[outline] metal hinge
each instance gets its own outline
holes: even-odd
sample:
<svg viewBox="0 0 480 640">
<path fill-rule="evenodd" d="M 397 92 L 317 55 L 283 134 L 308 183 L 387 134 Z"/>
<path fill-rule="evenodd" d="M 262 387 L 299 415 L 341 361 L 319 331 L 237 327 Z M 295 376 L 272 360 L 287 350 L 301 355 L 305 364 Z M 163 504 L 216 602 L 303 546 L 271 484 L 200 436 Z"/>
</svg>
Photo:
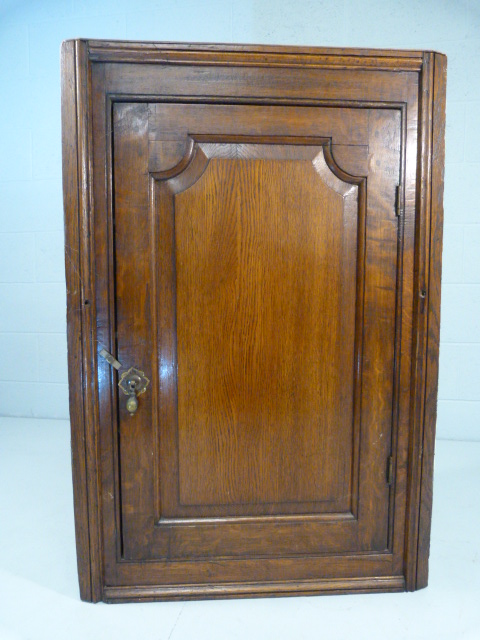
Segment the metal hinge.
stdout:
<svg viewBox="0 0 480 640">
<path fill-rule="evenodd" d="M 402 194 L 401 185 L 397 185 L 396 189 L 395 200 L 395 213 L 397 217 L 400 217 L 404 215 L 404 209 L 402 201 Z"/>
<path fill-rule="evenodd" d="M 387 460 L 386 480 L 388 485 L 392 485 L 394 480 L 394 476 L 393 469 L 394 471 L 393 462 L 393 456 L 389 456 Z"/>
</svg>

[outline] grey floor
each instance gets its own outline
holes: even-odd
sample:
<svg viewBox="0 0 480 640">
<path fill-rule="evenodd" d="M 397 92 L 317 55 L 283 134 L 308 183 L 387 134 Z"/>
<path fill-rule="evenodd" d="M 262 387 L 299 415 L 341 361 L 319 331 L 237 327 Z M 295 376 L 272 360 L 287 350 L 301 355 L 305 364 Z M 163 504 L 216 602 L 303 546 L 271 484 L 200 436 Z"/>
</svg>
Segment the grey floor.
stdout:
<svg viewBox="0 0 480 640">
<path fill-rule="evenodd" d="M 64 421 L 0 418 L 0 640 L 90 640 L 235 639 L 398 640 L 480 639 L 480 442 L 437 441 L 429 588 L 415 593 L 374 595 L 313 597 L 117 605 L 87 604 L 79 600 L 76 571 L 69 444 L 69 424 Z"/>
</svg>

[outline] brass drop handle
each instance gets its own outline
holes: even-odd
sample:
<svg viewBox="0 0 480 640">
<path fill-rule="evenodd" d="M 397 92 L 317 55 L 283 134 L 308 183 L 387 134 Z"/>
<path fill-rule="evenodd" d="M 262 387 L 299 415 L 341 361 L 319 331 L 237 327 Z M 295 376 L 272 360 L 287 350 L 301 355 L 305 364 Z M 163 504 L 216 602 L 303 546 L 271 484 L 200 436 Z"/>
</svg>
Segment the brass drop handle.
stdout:
<svg viewBox="0 0 480 640">
<path fill-rule="evenodd" d="M 144 393 L 149 384 L 149 379 L 145 376 L 144 372 L 132 367 L 121 375 L 118 385 L 123 392 L 128 396 L 126 403 L 126 407 L 129 413 L 133 416 L 139 407 L 138 396 Z M 118 371 L 123 365 L 112 355 L 106 349 L 102 348 L 99 353 L 110 365 Z"/>
<path fill-rule="evenodd" d="M 121 375 L 118 385 L 123 392 L 128 396 L 126 403 L 127 411 L 133 416 L 136 412 L 139 405 L 138 396 L 144 393 L 149 383 L 148 379 L 143 372 L 133 367 L 132 367 Z"/>
<path fill-rule="evenodd" d="M 138 401 L 135 390 L 136 385 L 135 381 L 131 381 L 129 386 L 131 391 L 129 396 L 126 402 L 126 408 L 132 416 L 138 408 Z"/>
</svg>

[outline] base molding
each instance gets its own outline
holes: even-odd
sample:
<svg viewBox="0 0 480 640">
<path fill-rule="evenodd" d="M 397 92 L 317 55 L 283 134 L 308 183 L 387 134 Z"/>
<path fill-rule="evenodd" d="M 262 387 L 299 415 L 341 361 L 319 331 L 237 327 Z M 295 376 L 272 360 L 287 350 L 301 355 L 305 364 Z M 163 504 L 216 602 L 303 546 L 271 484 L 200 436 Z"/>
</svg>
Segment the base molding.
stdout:
<svg viewBox="0 0 480 640">
<path fill-rule="evenodd" d="M 159 601 L 228 598 L 275 597 L 301 595 L 383 592 L 400 592 L 405 590 L 405 580 L 403 576 L 387 576 L 381 577 L 334 579 L 322 579 L 295 581 L 252 583 L 233 583 L 217 584 L 183 585 L 115 586 L 105 586 L 103 592 L 103 600 L 109 603 Z"/>
</svg>

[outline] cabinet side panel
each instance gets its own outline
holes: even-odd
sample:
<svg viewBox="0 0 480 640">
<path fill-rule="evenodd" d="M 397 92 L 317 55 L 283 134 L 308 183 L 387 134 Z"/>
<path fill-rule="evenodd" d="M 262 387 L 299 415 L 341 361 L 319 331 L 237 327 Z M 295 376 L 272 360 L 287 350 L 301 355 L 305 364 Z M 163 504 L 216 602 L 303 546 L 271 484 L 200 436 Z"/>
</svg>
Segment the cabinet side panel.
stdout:
<svg viewBox="0 0 480 640">
<path fill-rule="evenodd" d="M 62 136 L 63 182 L 65 228 L 65 262 L 67 293 L 68 358 L 73 487 L 74 495 L 75 527 L 80 594 L 83 600 L 91 600 L 90 544 L 88 522 L 88 503 L 86 477 L 85 429 L 83 399 L 83 380 L 82 317 L 81 310 L 82 284 L 80 270 L 79 245 L 78 169 L 77 144 L 76 66 L 75 45 L 74 41 L 65 41 L 62 46 L 61 62 L 62 82 Z"/>
<path fill-rule="evenodd" d="M 87 46 L 84 41 L 77 40 L 64 44 L 62 68 L 64 80 L 62 110 L 64 134 L 63 138 L 66 245 L 67 310 L 69 357 L 70 404 L 72 427 L 72 447 L 78 558 L 81 598 L 96 601 L 102 598 L 102 565 L 99 521 L 100 516 L 98 493 L 99 479 L 98 472 L 97 431 L 96 330 L 95 291 L 91 228 L 93 217 L 93 205 L 91 183 L 92 154 L 90 111 L 90 66 L 88 61 Z"/>
<path fill-rule="evenodd" d="M 429 297 L 428 308 L 427 354 L 426 371 L 425 402 L 422 471 L 418 543 L 418 555 L 416 585 L 417 590 L 428 585 L 428 562 L 430 541 L 434 448 L 437 407 L 439 339 L 440 331 L 441 270 L 442 260 L 443 212 L 444 163 L 445 153 L 445 109 L 446 87 L 446 56 L 436 54 L 434 61 L 434 81 L 432 151 L 431 202 L 431 220 L 429 234 L 430 245 L 428 293 Z"/>
</svg>

